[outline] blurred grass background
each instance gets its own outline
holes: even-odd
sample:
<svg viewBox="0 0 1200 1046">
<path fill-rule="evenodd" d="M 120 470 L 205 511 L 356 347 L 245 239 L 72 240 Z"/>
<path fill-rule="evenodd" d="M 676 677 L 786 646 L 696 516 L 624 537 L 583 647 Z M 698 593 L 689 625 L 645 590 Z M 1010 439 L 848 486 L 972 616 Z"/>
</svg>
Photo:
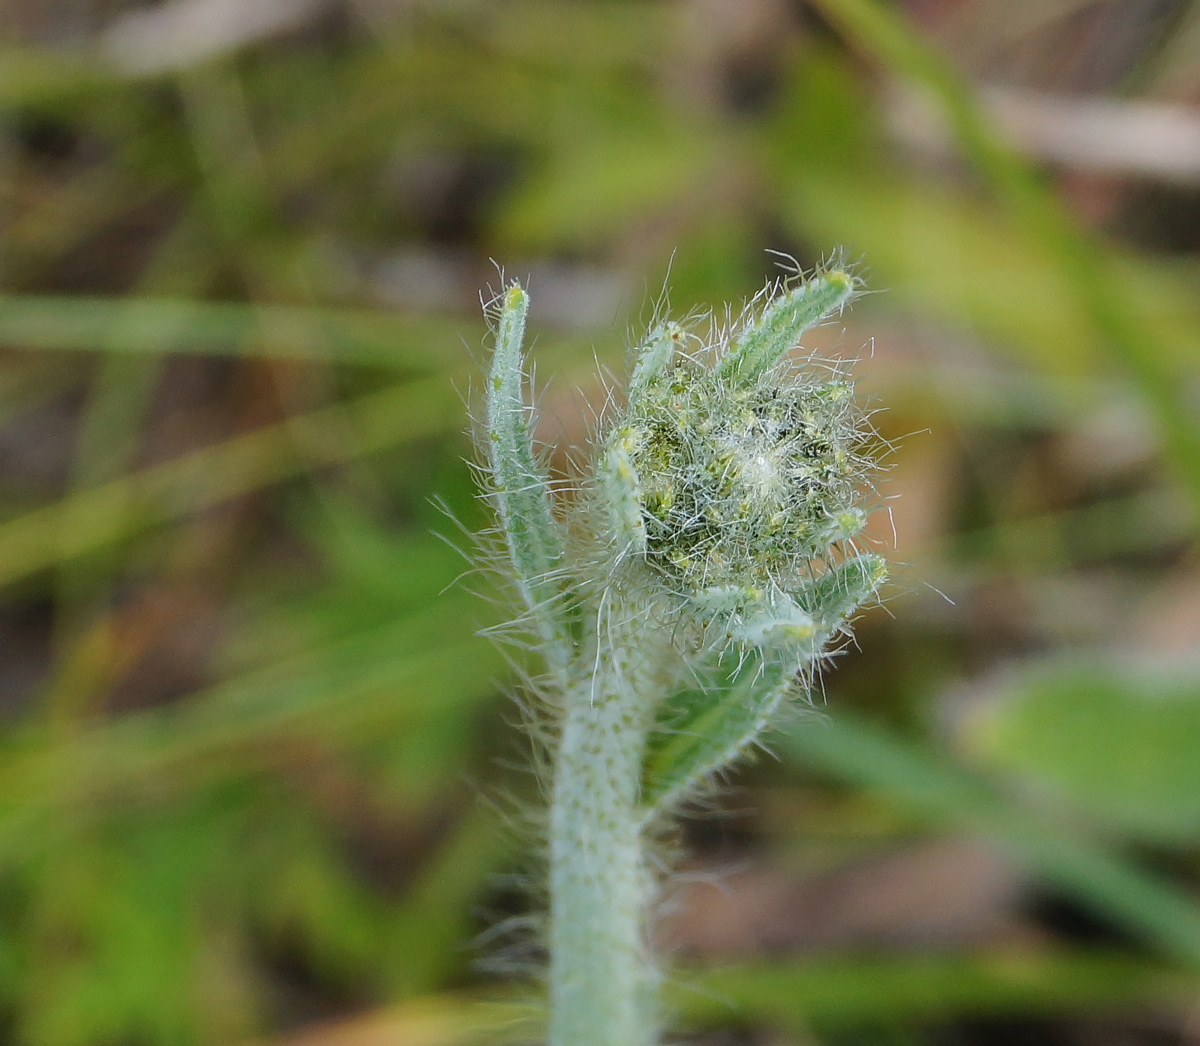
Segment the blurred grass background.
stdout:
<svg viewBox="0 0 1200 1046">
<path fill-rule="evenodd" d="M 678 968 L 670 1002 L 692 1042 L 719 1044 L 1159 1044 L 1200 1042 L 1200 5 L 1188 0 L 814 0 L 456 0 L 3 0 L 0 68 L 0 1042 L 45 1046 L 265 1043 L 421 1046 L 528 1038 L 529 946 L 504 928 L 527 913 L 530 860 L 504 825 L 511 800 L 533 801 L 504 660 L 476 633 L 503 613 L 455 582 L 466 563 L 434 530 L 466 544 L 430 499 L 478 529 L 463 405 L 484 340 L 478 297 L 500 264 L 530 285 L 546 438 L 583 440 L 580 388 L 596 390 L 594 357 L 615 368 L 668 273 L 676 310 L 750 296 L 774 270 L 769 247 L 813 265 L 837 246 L 864 263 L 872 291 L 820 345 L 852 357 L 882 433 L 895 442 L 875 528 L 897 563 L 895 583 L 823 685 L 821 716 L 799 716 L 715 805 L 682 826 L 687 858 L 658 933 Z"/>
</svg>

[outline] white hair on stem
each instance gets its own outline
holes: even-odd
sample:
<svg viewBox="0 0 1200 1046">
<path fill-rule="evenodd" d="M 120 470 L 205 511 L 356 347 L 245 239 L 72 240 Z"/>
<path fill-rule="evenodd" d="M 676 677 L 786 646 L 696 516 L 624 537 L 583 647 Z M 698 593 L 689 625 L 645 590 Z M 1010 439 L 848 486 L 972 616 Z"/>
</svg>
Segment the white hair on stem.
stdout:
<svg viewBox="0 0 1200 1046">
<path fill-rule="evenodd" d="M 519 282 L 509 281 L 484 304 L 495 338 L 480 432 L 482 485 L 499 522 L 483 542 L 488 566 L 504 574 L 521 607 L 515 620 L 492 634 L 540 654 L 546 674 L 527 679 L 534 701 L 522 705 L 549 803 L 543 822 L 548 863 L 548 1033 L 550 1046 L 654 1046 L 660 1034 L 656 990 L 661 977 L 647 947 L 647 925 L 662 867 L 653 850 L 656 827 L 670 811 L 704 793 L 740 755 L 757 748 L 792 696 L 808 692 L 860 605 L 873 598 L 888 574 L 882 557 L 864 550 L 879 440 L 848 379 L 851 363 L 822 360 L 801 346 L 804 331 L 841 313 L 862 290 L 858 274 L 837 253 L 807 278 L 794 258 L 780 255 L 783 273 L 740 309 L 670 319 L 665 286 L 653 305 L 649 332 L 635 342 L 624 399 L 602 373 L 603 400 L 588 425 L 591 447 L 569 482 L 551 481 L 545 447 L 535 448 L 523 343 L 529 296 Z"/>
</svg>

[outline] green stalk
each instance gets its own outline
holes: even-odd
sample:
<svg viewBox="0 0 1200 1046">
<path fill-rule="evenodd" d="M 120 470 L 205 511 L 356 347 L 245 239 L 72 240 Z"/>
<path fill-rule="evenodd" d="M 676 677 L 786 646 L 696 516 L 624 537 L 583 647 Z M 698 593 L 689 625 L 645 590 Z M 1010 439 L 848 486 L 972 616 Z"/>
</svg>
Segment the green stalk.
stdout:
<svg viewBox="0 0 1200 1046">
<path fill-rule="evenodd" d="M 827 369 L 804 375 L 784 359 L 809 326 L 841 309 L 858 287 L 852 274 L 836 269 L 769 288 L 776 297 L 739 326 L 734 342 L 717 327 L 717 342 L 707 347 L 680 325 L 666 320 L 647 336 L 635 361 L 627 401 L 606 423 L 574 496 L 559 503 L 531 441 L 522 349 L 528 296 L 517 283 L 502 291 L 493 314 L 495 345 L 487 392 L 486 473 L 515 588 L 525 606 L 521 621 L 550 671 L 541 683 L 549 720 L 536 733 L 549 738 L 549 1046 L 653 1046 L 659 1039 L 658 976 L 646 938 L 655 882 L 646 854 L 645 827 L 757 741 L 796 684 L 809 678 L 825 647 L 885 579 L 881 559 L 851 554 L 866 515 L 858 505 L 871 463 L 862 452 L 867 433 L 848 384 Z"/>
<path fill-rule="evenodd" d="M 643 856 L 639 802 L 644 750 L 651 718 L 652 682 L 613 649 L 602 650 L 594 676 L 579 682 L 568 694 L 555 768 L 550 816 L 550 1007 L 549 1046 L 651 1046 L 656 1040 L 657 1023 L 653 1002 L 657 979 L 649 961 L 643 932 L 653 884 Z"/>
</svg>

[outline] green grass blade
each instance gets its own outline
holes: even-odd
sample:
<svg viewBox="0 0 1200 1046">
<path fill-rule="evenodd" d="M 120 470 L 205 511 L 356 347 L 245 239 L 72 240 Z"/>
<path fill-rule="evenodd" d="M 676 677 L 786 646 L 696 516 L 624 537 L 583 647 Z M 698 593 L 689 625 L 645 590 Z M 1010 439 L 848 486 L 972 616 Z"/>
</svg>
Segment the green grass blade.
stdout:
<svg viewBox="0 0 1200 1046">
<path fill-rule="evenodd" d="M 842 1028 L 898 1022 L 935 1022 L 979 1018 L 1117 1008 L 1134 1005 L 1187 1005 L 1198 989 L 1195 976 L 1121 955 L 1027 950 L 1017 952 L 881 957 L 831 957 L 768 963 L 755 962 L 681 976 L 673 1001 L 691 1028 L 713 1027 L 751 1020 L 792 1032 L 802 1040 L 811 1034 L 811 1025 Z"/>
<path fill-rule="evenodd" d="M 417 723 L 452 720 L 466 714 L 467 707 L 493 694 L 491 681 L 501 662 L 490 646 L 474 636 L 464 637 L 462 622 L 474 600 L 465 592 L 457 598 L 446 598 L 435 614 L 424 608 L 397 621 L 245 673 L 170 706 L 143 711 L 66 737 L 33 730 L 9 737 L 0 766 L 0 848 L 13 852 L 27 840 L 70 827 L 87 810 L 143 793 L 165 775 L 173 788 L 193 788 L 211 780 L 238 774 L 289 738 L 319 737 L 322 744 L 352 745 L 376 739 L 382 731 L 407 731 L 418 739 Z M 431 775 L 426 752 L 422 788 L 446 787 L 462 769 L 446 761 Z"/>
<path fill-rule="evenodd" d="M 16 295 L 0 295 L 0 342 L 11 347 L 32 350 L 100 350 L 118 353 L 150 354 L 189 353 L 367 364 L 426 374 L 461 359 L 461 322 L 455 319 L 350 309 L 214 302 L 152 297 L 118 299 L 97 297 Z"/>
<path fill-rule="evenodd" d="M 448 377 L 440 376 L 399 384 L 354 400 L 297 416 L 71 495 L 0 525 L 0 585 L 7 584 L 66 559 L 102 548 L 154 525 L 177 519 L 244 493 L 304 473 L 316 466 L 337 464 L 412 440 L 459 427 L 461 406 Z"/>
<path fill-rule="evenodd" d="M 896 9 L 870 0 L 818 0 L 817 7 L 855 43 L 888 68 L 926 87 L 940 103 L 960 143 L 1008 209 L 1053 258 L 1111 356 L 1135 378 L 1160 419 L 1165 439 L 1193 502 L 1200 507 L 1200 426 L 1183 390 L 1187 387 L 1163 361 L 1161 347 L 1148 335 L 1130 291 L 1103 245 L 1079 226 L 1031 168 L 998 138 L 962 77 L 918 33 Z"/>
<path fill-rule="evenodd" d="M 1006 803 L 978 779 L 946 763 L 933 753 L 841 712 L 820 721 L 809 722 L 790 732 L 779 748 L 810 768 L 826 772 L 863 788 L 880 793 L 915 814 L 934 821 L 952 823 L 998 838 L 1010 846 L 1031 866 L 1063 890 L 1195 968 L 1200 968 L 1200 909 L 1193 900 L 1164 881 L 1092 843 L 1064 832 L 1061 827 L 1039 824 L 1029 814 Z"/>
</svg>

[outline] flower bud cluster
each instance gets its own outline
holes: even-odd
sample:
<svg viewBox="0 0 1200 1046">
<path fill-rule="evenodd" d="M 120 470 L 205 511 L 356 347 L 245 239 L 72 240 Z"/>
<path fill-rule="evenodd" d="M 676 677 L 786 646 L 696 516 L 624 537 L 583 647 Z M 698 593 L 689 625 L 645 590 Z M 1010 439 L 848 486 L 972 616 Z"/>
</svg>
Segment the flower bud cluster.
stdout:
<svg viewBox="0 0 1200 1046">
<path fill-rule="evenodd" d="M 680 356 L 671 367 L 632 395 L 609 439 L 610 449 L 620 449 L 636 477 L 646 562 L 669 579 L 694 590 L 740 582 L 788 587 L 802 567 L 862 521 L 857 507 L 866 460 L 861 450 L 865 438 L 851 385 L 842 380 L 817 381 L 785 362 L 774 366 L 744 384 L 694 358 Z"/>
<path fill-rule="evenodd" d="M 836 364 L 791 358 L 803 329 L 842 306 L 857 290 L 854 276 L 836 268 L 805 281 L 769 288 L 777 293 L 758 313 L 749 309 L 739 323 L 703 339 L 671 320 L 656 326 L 638 352 L 626 402 L 616 414 L 600 446 L 595 487 L 611 529 L 609 545 L 621 562 L 639 558 L 667 587 L 706 617 L 739 618 L 741 638 L 756 642 L 772 627 L 787 625 L 812 637 L 820 630 L 814 623 L 814 578 L 846 557 L 848 544 L 862 528 L 866 515 L 861 506 L 872 465 L 869 449 L 870 432 L 850 382 Z M 882 561 L 871 560 L 871 571 L 882 571 Z"/>
</svg>

